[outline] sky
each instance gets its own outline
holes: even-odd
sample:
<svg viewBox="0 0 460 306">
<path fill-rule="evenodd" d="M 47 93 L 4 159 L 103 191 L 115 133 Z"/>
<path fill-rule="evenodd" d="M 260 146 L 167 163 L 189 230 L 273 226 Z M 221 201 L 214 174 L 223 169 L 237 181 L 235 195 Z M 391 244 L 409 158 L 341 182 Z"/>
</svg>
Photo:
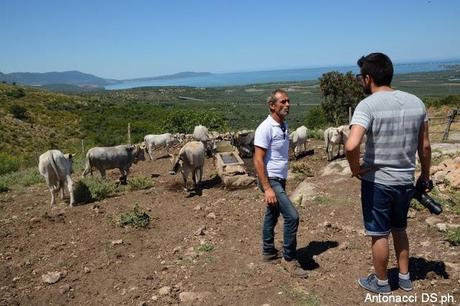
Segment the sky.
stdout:
<svg viewBox="0 0 460 306">
<path fill-rule="evenodd" d="M 43 72 L 77 70 L 105 78 L 124 79 L 155 76 L 187 71 L 216 73 L 353 65 L 360 56 L 373 52 L 384 52 L 396 63 L 446 59 L 460 59 L 460 0 L 388 0 L 384 1 L 354 0 L 255 1 L 247 0 L 77 0 L 0 0 L 0 72 Z"/>
</svg>

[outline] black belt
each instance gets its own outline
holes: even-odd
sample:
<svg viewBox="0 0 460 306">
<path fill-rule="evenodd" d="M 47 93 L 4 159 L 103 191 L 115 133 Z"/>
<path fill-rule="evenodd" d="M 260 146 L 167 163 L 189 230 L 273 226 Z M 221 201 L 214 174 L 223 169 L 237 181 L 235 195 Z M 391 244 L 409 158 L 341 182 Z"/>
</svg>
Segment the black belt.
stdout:
<svg viewBox="0 0 460 306">
<path fill-rule="evenodd" d="M 283 183 L 287 182 L 286 181 L 286 179 L 281 178 L 277 177 L 268 177 L 269 180 L 273 180 Z"/>
</svg>

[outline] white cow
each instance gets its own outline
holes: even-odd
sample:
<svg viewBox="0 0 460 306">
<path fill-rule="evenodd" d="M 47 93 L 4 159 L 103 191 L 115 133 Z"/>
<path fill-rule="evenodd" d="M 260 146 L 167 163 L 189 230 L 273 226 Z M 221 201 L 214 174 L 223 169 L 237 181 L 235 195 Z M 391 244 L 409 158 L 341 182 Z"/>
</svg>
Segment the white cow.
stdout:
<svg viewBox="0 0 460 306">
<path fill-rule="evenodd" d="M 64 188 L 66 185 L 70 196 L 70 206 L 73 206 L 74 202 L 73 187 L 73 183 L 71 178 L 72 168 L 72 154 L 64 154 L 58 150 L 50 150 L 40 155 L 39 160 L 39 165 L 38 165 L 40 174 L 45 177 L 45 179 L 51 194 L 51 206 L 55 205 L 55 192 L 61 190 L 61 199 L 64 199 Z"/>
<path fill-rule="evenodd" d="M 324 131 L 324 137 L 328 161 L 332 160 L 334 157 L 334 153 L 337 147 L 337 153 L 335 156 L 336 157 L 340 155 L 341 146 L 344 146 L 350 134 L 350 129 L 348 125 L 344 125 L 337 127 L 330 127 Z"/>
<path fill-rule="evenodd" d="M 102 177 L 105 178 L 105 170 L 118 168 L 122 176 L 121 181 L 126 181 L 132 163 L 136 163 L 140 160 L 145 161 L 144 149 L 142 146 L 136 145 L 118 145 L 120 146 L 108 147 L 94 147 L 88 150 L 86 157 L 86 164 L 83 177 L 90 173 L 92 174 L 92 167 L 96 168 L 100 172 Z"/>
<path fill-rule="evenodd" d="M 147 135 L 144 137 L 144 141 L 146 148 L 148 154 L 150 158 L 150 160 L 154 160 L 153 155 L 153 150 L 158 148 L 161 147 L 165 147 L 169 155 L 169 153 L 168 148 L 169 150 L 169 147 L 174 145 L 178 143 L 179 141 L 176 136 L 174 136 L 169 133 L 163 133 L 165 134 L 155 135 L 151 134 Z"/>
<path fill-rule="evenodd" d="M 208 142 L 206 141 L 210 140 L 208 129 L 204 126 L 203 125 L 199 125 L 194 127 L 193 138 L 197 141 Z"/>
<path fill-rule="evenodd" d="M 177 155 L 172 155 L 171 160 L 173 164 L 173 168 L 169 173 L 173 175 L 177 173 L 180 167 L 183 178 L 184 187 L 187 191 L 187 180 L 190 170 L 192 174 L 193 188 L 196 189 L 201 183 L 203 173 L 203 169 L 205 158 L 205 149 L 204 144 L 200 141 L 192 141 L 185 144 L 181 149 Z"/>
<path fill-rule="evenodd" d="M 294 156 L 297 156 L 298 152 L 302 149 L 302 144 L 303 146 L 303 151 L 301 152 L 305 152 L 307 150 L 306 145 L 307 147 L 308 137 L 308 130 L 305 126 L 301 126 L 291 133 L 289 137 L 290 143 L 290 147 L 292 147 L 294 152 Z"/>
</svg>

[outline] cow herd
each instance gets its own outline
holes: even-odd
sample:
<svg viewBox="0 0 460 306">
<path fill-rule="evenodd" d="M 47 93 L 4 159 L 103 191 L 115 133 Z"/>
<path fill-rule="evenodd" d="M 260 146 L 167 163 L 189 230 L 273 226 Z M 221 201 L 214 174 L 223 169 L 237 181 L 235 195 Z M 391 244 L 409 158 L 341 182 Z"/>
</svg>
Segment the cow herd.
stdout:
<svg viewBox="0 0 460 306">
<path fill-rule="evenodd" d="M 145 153 L 149 156 L 150 160 L 155 160 L 154 151 L 160 148 L 165 148 L 172 161 L 172 168 L 169 174 L 175 174 L 180 170 L 182 174 L 184 186 L 187 190 L 187 180 L 190 172 L 192 176 L 193 188 L 195 189 L 201 184 L 205 155 L 212 156 L 216 150 L 218 142 L 228 142 L 238 149 L 239 154 L 243 157 L 252 157 L 254 150 L 254 130 L 245 130 L 234 133 L 227 133 L 209 132 L 205 126 L 199 125 L 194 128 L 193 134 L 176 134 L 166 133 L 158 135 L 149 134 L 145 136 L 143 144 L 112 146 L 114 147 L 93 147 L 87 151 L 83 176 L 92 175 L 93 169 L 98 170 L 104 179 L 106 175 L 106 170 L 113 169 L 119 169 L 121 174 L 120 183 L 126 183 L 131 165 L 141 161 L 145 161 Z M 70 207 L 75 204 L 73 193 L 73 183 L 71 178 L 72 168 L 72 154 L 64 154 L 58 150 L 50 150 L 39 156 L 39 172 L 45 179 L 51 194 L 51 205 L 55 205 L 55 194 L 60 191 L 62 199 L 66 188 L 69 192 L 70 198 Z M 342 126 L 335 128 L 327 128 L 324 133 L 327 157 L 330 162 L 334 157 L 334 152 L 337 147 L 337 156 L 340 151 L 340 146 L 344 144 L 350 132 L 348 126 Z M 289 134 L 290 146 L 295 157 L 306 150 L 308 130 L 304 125 Z M 170 149 L 181 146 L 177 154 L 170 153 Z"/>
</svg>

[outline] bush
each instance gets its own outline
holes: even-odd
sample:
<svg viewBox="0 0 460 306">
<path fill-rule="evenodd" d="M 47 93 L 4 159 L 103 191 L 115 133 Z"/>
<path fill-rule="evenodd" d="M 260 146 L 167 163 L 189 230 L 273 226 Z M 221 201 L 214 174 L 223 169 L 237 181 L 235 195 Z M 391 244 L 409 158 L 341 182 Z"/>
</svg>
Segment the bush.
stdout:
<svg viewBox="0 0 460 306">
<path fill-rule="evenodd" d="M 26 95 L 25 92 L 23 88 L 16 88 L 7 92 L 6 93 L 7 96 L 15 98 L 20 98 L 25 96 Z"/>
<path fill-rule="evenodd" d="M 0 186 L 3 186 L 9 189 L 14 186 L 20 188 L 30 186 L 42 182 L 43 178 L 36 167 L 33 167 L 19 171 L 6 174 L 0 176 Z"/>
<path fill-rule="evenodd" d="M 460 246 L 460 228 L 457 228 L 453 230 L 449 230 L 446 235 L 446 240 L 452 244 L 454 246 Z"/>
<path fill-rule="evenodd" d="M 309 130 L 309 137 L 314 139 L 323 140 L 324 140 L 324 130 L 322 129 L 316 129 L 312 130 Z"/>
<path fill-rule="evenodd" d="M 0 193 L 7 192 L 9 191 L 9 188 L 6 186 L 2 184 L 0 184 Z"/>
<path fill-rule="evenodd" d="M 118 222 L 119 226 L 123 227 L 128 225 L 132 226 L 136 228 L 143 228 L 147 227 L 150 221 L 150 216 L 145 212 L 140 211 L 137 203 L 136 203 L 132 211 L 121 214 Z"/>
<path fill-rule="evenodd" d="M 203 244 L 199 247 L 199 251 L 204 252 L 209 252 L 213 250 L 214 248 L 215 247 L 211 244 L 209 243 L 205 243 Z"/>
<path fill-rule="evenodd" d="M 130 190 L 140 190 L 147 189 L 153 186 L 152 183 L 149 178 L 141 176 L 142 177 L 132 177 L 128 182 L 128 186 Z"/>
<path fill-rule="evenodd" d="M 324 112 L 321 107 L 317 106 L 310 108 L 307 113 L 305 121 L 305 125 L 310 129 L 324 128 L 327 124 L 327 121 Z"/>
<path fill-rule="evenodd" d="M 85 203 L 93 201 L 99 201 L 103 199 L 108 197 L 113 194 L 117 192 L 117 187 L 115 183 L 106 179 L 93 177 L 85 178 L 78 182 L 74 191 L 75 200 L 76 202 Z"/>
<path fill-rule="evenodd" d="M 19 105 L 13 105 L 9 107 L 9 111 L 13 116 L 15 118 L 20 120 L 27 119 L 28 117 L 26 108 Z"/>
<path fill-rule="evenodd" d="M 1 175 L 19 170 L 20 161 L 18 158 L 14 158 L 3 152 L 0 152 L 0 175 Z"/>
</svg>

